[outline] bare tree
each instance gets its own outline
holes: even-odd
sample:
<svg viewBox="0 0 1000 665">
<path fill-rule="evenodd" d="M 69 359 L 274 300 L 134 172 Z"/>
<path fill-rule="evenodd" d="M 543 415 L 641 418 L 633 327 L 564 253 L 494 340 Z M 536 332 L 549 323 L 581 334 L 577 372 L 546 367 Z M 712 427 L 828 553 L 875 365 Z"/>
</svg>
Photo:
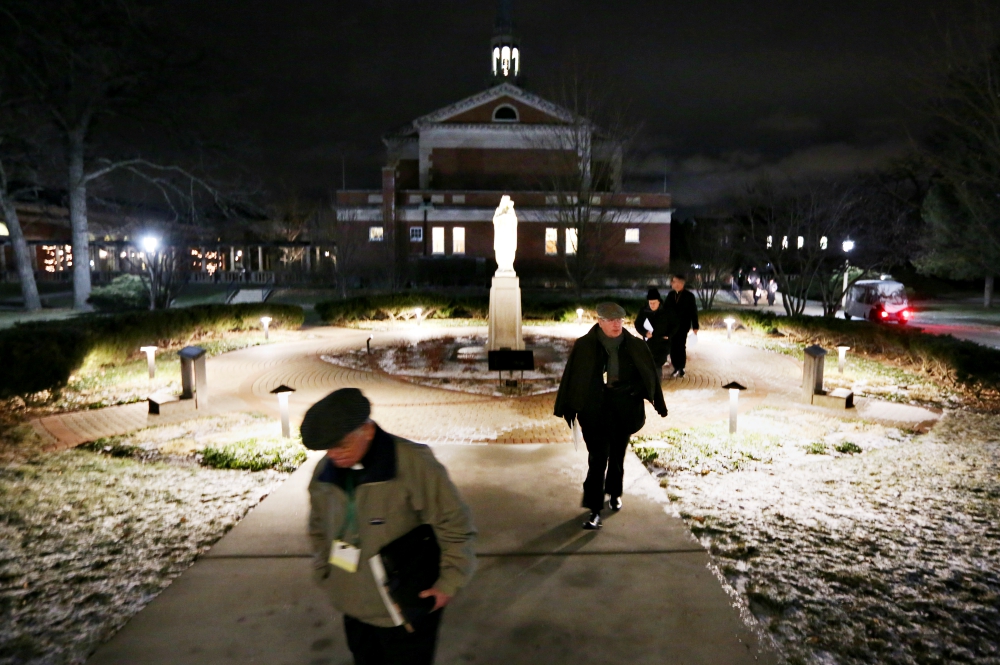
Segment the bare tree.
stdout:
<svg viewBox="0 0 1000 665">
<path fill-rule="evenodd" d="M 701 308 L 707 310 L 712 308 L 716 297 L 727 277 L 731 275 L 738 265 L 741 253 L 742 234 L 737 222 L 731 218 L 713 219 L 693 220 L 693 228 L 689 230 L 687 240 L 691 261 L 690 270 L 684 269 L 679 272 L 690 273 L 689 281 L 698 298 Z"/>
<path fill-rule="evenodd" d="M 356 210 L 350 210 L 340 209 L 333 206 L 334 215 L 332 221 L 325 230 L 327 236 L 335 245 L 334 270 L 338 287 L 342 298 L 347 299 L 349 282 L 356 274 L 358 261 L 361 249 L 366 242 L 359 230 Z"/>
<path fill-rule="evenodd" d="M 550 97 L 569 112 L 561 124 L 547 125 L 533 134 L 533 141 L 538 148 L 554 156 L 540 180 L 541 189 L 549 192 L 547 206 L 566 239 L 565 246 L 560 253 L 565 273 L 579 293 L 603 272 L 614 253 L 624 242 L 623 225 L 642 221 L 640 212 L 627 208 L 622 186 L 624 164 L 639 129 L 629 121 L 628 108 L 610 86 L 596 86 L 593 78 L 575 71 L 560 82 Z"/>
<path fill-rule="evenodd" d="M 161 42 L 154 33 L 151 11 L 128 0 L 57 0 L 45 3 L 11 0 L 2 15 L 12 28 L 13 39 L 6 44 L 18 74 L 19 89 L 32 99 L 40 115 L 46 117 L 61 149 L 72 231 L 74 307 L 86 308 L 91 286 L 89 256 L 88 187 L 98 180 L 127 167 L 139 171 L 155 163 L 136 155 L 135 149 L 115 150 L 109 137 L 126 122 L 147 122 L 163 108 L 161 97 L 177 64 L 166 51 L 159 48 Z"/>
<path fill-rule="evenodd" d="M 919 271 L 959 279 L 984 279 L 984 306 L 991 307 L 995 275 L 1000 269 L 1000 110 L 1000 11 L 992 4 L 978 0 L 971 3 L 974 19 L 971 27 L 963 31 L 964 39 L 948 39 L 941 73 L 926 85 L 929 101 L 926 108 L 932 129 L 920 152 L 934 173 L 933 184 L 924 209 L 925 228 L 921 239 L 922 251 L 915 263 Z"/>
<path fill-rule="evenodd" d="M 37 287 L 29 249 L 20 221 L 16 205 L 18 199 L 34 194 L 38 190 L 29 168 L 25 169 L 24 151 L 19 149 L 7 150 L 13 141 L 0 135 L 0 205 L 12 242 L 25 310 L 34 311 L 41 309 L 41 302 Z M 29 171 L 27 180 L 18 180 L 15 175 L 24 175 L 25 170 Z M 13 174 L 8 170 L 11 166 L 15 170 Z"/>
</svg>

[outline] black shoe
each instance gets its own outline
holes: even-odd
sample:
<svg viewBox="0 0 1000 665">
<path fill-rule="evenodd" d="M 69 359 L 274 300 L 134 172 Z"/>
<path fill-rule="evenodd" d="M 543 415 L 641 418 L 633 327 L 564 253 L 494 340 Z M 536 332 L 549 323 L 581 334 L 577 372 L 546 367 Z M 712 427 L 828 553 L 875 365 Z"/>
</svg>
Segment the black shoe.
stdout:
<svg viewBox="0 0 1000 665">
<path fill-rule="evenodd" d="M 685 371 L 683 369 L 675 371 L 675 375 L 679 378 L 683 378 L 685 375 Z"/>
<path fill-rule="evenodd" d="M 611 497 L 609 500 L 609 508 L 613 511 L 617 512 L 617 511 L 621 510 L 622 506 L 622 501 L 621 497 Z"/>
<path fill-rule="evenodd" d="M 683 376 L 683 374 L 682 370 L 674 370 L 670 375 L 672 378 L 676 378 L 682 376 Z"/>
<path fill-rule="evenodd" d="M 602 521 L 598 512 L 592 512 L 589 518 L 583 525 L 583 529 L 588 530 L 599 530 L 602 526 Z"/>
</svg>

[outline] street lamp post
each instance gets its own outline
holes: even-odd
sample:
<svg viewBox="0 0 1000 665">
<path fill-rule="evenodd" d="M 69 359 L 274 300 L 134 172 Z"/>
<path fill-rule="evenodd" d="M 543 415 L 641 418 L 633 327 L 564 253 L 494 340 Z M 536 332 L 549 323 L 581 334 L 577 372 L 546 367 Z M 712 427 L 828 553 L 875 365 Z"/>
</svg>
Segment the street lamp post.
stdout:
<svg viewBox="0 0 1000 665">
<path fill-rule="evenodd" d="M 729 425 L 729 433 L 734 434 L 737 430 L 737 418 L 739 393 L 747 388 L 746 387 L 734 381 L 727 384 L 722 388 L 729 390 L 730 402 Z"/>
<path fill-rule="evenodd" d="M 847 293 L 849 281 L 849 259 L 845 258 L 845 267 L 843 285 L 842 307 L 846 312 L 847 302 Z M 845 255 L 850 253 L 855 248 L 855 242 L 849 238 L 842 241 L 842 248 L 845 253 Z"/>
<path fill-rule="evenodd" d="M 295 390 L 283 384 L 269 392 L 278 396 L 282 433 L 282 438 L 290 438 L 289 405 L 289 395 Z"/>
<path fill-rule="evenodd" d="M 264 332 L 265 340 L 269 340 L 269 325 L 272 321 L 272 318 L 268 316 L 263 316 L 260 320 L 262 324 Z"/>
</svg>

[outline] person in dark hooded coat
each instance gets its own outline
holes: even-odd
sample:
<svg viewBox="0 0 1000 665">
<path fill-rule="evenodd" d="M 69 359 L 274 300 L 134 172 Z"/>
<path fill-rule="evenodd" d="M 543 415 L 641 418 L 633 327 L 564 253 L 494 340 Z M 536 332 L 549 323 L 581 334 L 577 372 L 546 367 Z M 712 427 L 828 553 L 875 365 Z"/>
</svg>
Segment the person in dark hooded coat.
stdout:
<svg viewBox="0 0 1000 665">
<path fill-rule="evenodd" d="M 635 320 L 634 325 L 637 334 L 645 340 L 653 357 L 655 363 L 662 373 L 662 369 L 667 360 L 670 349 L 669 335 L 672 321 L 665 310 L 659 290 L 652 286 L 647 293 L 647 305 L 644 306 Z"/>
<path fill-rule="evenodd" d="M 648 347 L 642 340 L 622 329 L 625 310 L 615 303 L 603 303 L 597 307 L 599 322 L 586 334 L 575 342 L 564 371 L 555 403 L 554 414 L 565 419 L 571 428 L 577 418 L 588 450 L 588 473 L 583 485 L 582 506 L 592 511 L 584 529 L 599 529 L 602 525 L 600 516 L 606 494 L 610 496 L 608 506 L 613 511 L 621 510 L 625 454 L 630 436 L 641 429 L 645 421 L 644 400 L 649 400 L 662 418 L 668 414 L 664 400 L 658 371 Z"/>
</svg>

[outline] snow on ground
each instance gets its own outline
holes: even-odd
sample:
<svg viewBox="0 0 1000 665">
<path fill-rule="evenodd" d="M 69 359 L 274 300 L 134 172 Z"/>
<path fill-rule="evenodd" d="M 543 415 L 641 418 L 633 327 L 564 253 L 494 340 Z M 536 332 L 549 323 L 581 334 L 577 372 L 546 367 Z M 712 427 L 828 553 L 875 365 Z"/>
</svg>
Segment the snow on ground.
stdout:
<svg viewBox="0 0 1000 665">
<path fill-rule="evenodd" d="M 252 416 L 241 414 L 217 419 L 201 419 L 188 426 L 170 426 L 171 431 L 146 430 L 114 441 L 97 452 L 76 449 L 0 467 L 0 665 L 83 663 L 88 655 L 163 589 L 288 476 L 275 470 L 254 472 L 205 468 L 190 453 L 206 444 L 220 445 L 218 435 L 239 436 L 240 427 L 249 432 L 261 426 Z M 159 443 L 155 451 L 149 445 L 132 447 L 145 439 Z"/>
<path fill-rule="evenodd" d="M 798 411 L 760 409 L 739 421 L 742 433 L 730 440 L 722 425 L 670 433 L 656 441 L 636 442 L 636 451 L 666 489 L 673 506 L 712 554 L 721 575 L 744 600 L 765 631 L 773 636 L 786 663 L 1000 663 L 1000 417 L 952 411 L 927 435 L 920 436 L 868 423 L 836 420 Z"/>
</svg>

